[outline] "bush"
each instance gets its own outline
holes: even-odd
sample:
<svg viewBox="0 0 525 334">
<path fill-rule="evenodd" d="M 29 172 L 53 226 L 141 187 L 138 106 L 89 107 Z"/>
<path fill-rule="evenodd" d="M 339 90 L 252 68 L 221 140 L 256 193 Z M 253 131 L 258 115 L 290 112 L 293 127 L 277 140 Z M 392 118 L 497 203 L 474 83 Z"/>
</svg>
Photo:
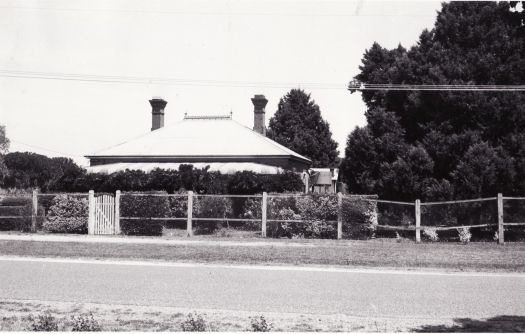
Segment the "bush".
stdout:
<svg viewBox="0 0 525 334">
<path fill-rule="evenodd" d="M 270 322 L 269 324 L 262 314 L 260 317 L 255 317 L 251 319 L 251 323 L 252 331 L 257 332 L 268 332 L 272 330 L 273 326 Z"/>
<path fill-rule="evenodd" d="M 336 196 L 327 196 L 314 195 L 310 196 L 302 196 L 297 199 L 297 207 L 304 222 L 295 226 L 296 230 L 298 228 L 302 235 L 307 238 L 335 238 L 337 231 L 336 223 L 332 222 L 337 220 L 338 205 Z M 298 233 L 295 230 L 294 233 Z"/>
<path fill-rule="evenodd" d="M 138 217 L 143 219 L 121 219 L 121 230 L 123 234 L 128 235 L 153 236 L 158 236 L 162 235 L 163 225 L 161 221 L 149 219 L 152 218 L 165 218 L 170 217 L 170 203 L 167 196 L 147 196 L 150 195 L 159 195 L 166 194 L 166 192 L 145 192 L 141 193 L 125 193 L 121 195 L 120 210 L 121 217 Z"/>
<path fill-rule="evenodd" d="M 204 196 L 200 197 L 194 197 L 193 210 L 193 214 L 195 218 L 224 218 L 226 221 L 228 217 L 231 217 L 232 211 L 232 203 L 230 199 L 225 197 L 218 197 L 214 196 L 212 197 Z M 195 223 L 196 233 L 206 234 L 207 233 L 213 233 L 222 226 L 223 221 L 209 220 L 200 220 Z"/>
<path fill-rule="evenodd" d="M 41 314 L 35 319 L 32 317 L 28 318 L 30 322 L 28 330 L 33 331 L 43 331 L 47 332 L 58 331 L 58 323 L 57 319 L 52 316 L 51 314 L 47 313 L 43 314 Z"/>
<path fill-rule="evenodd" d="M 268 236 L 277 237 L 300 238 L 335 238 L 337 232 L 336 223 L 338 211 L 337 197 L 332 195 L 317 195 L 313 194 L 309 196 L 298 196 L 274 197 L 270 198 L 268 207 L 269 215 L 269 219 L 286 220 L 302 220 L 302 222 L 282 222 L 269 224 L 270 228 L 268 232 Z"/>
<path fill-rule="evenodd" d="M 46 221 L 44 222 L 43 227 L 44 231 L 59 233 L 87 233 L 88 213 L 88 200 L 84 198 L 80 198 L 66 195 L 57 195 L 53 200 L 52 204 L 48 212 Z"/>
<path fill-rule="evenodd" d="M 259 220 L 262 219 L 262 198 L 247 198 L 244 203 L 242 213 L 239 218 L 251 219 L 255 219 Z M 255 231 L 260 231 L 261 227 L 261 221 L 244 221 L 242 227 L 243 229 L 252 231 L 257 230 Z"/>
<path fill-rule="evenodd" d="M 459 238 L 461 243 L 466 244 L 470 242 L 472 235 L 469 227 L 463 227 L 458 229 Z"/>
<path fill-rule="evenodd" d="M 196 313 L 194 314 L 190 313 L 189 315 L 188 313 L 187 319 L 182 322 L 181 325 L 181 330 L 185 332 L 203 332 L 207 330 L 207 324 L 206 322 L 201 315 Z"/>
<path fill-rule="evenodd" d="M 100 325 L 94 318 L 92 313 L 87 314 L 89 315 L 84 315 L 72 316 L 72 320 L 73 324 L 71 331 L 75 332 L 87 332 L 100 331 L 102 330 Z"/>
<path fill-rule="evenodd" d="M 427 237 L 430 241 L 435 242 L 439 241 L 439 237 L 436 229 L 434 228 L 425 228 L 423 231 L 423 235 Z"/>
<path fill-rule="evenodd" d="M 170 217 L 177 218 L 183 218 L 187 217 L 187 206 L 188 202 L 187 197 L 187 193 L 181 191 L 175 193 L 178 195 L 185 195 L 183 196 L 174 196 L 168 197 L 168 200 L 170 212 Z M 165 227 L 172 228 L 177 228 L 186 229 L 186 221 L 178 220 L 174 220 L 170 221 L 166 221 Z"/>
<path fill-rule="evenodd" d="M 296 194 L 291 193 L 282 195 L 289 195 L 287 196 L 269 197 L 268 200 L 267 215 L 267 219 L 282 220 L 296 220 L 301 219 L 296 203 Z M 293 225 L 298 223 L 286 222 L 272 222 L 267 224 L 267 235 L 271 237 L 284 237 L 293 238 Z"/>
<path fill-rule="evenodd" d="M 363 200 L 365 197 L 361 196 L 357 196 L 347 196 L 343 197 L 341 209 L 341 213 L 343 225 L 343 234 L 345 238 L 363 239 L 367 239 L 375 237 L 375 235 L 378 223 L 378 217 L 377 202 Z"/>
</svg>

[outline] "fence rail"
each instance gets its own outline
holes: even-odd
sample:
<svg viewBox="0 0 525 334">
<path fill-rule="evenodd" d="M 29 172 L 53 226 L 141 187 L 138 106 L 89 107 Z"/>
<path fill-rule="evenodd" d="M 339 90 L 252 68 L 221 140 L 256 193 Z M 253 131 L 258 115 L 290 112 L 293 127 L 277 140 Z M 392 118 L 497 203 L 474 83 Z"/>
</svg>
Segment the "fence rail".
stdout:
<svg viewBox="0 0 525 334">
<path fill-rule="evenodd" d="M 114 211 L 108 210 L 111 220 L 115 220 L 115 227 L 107 229 L 120 233 L 120 220 L 141 221 L 161 221 L 186 222 L 186 229 L 188 237 L 193 234 L 193 222 L 201 222 L 206 221 L 215 222 L 222 221 L 236 223 L 248 222 L 253 223 L 260 223 L 261 236 L 266 237 L 267 223 L 283 223 L 306 224 L 311 222 L 303 217 L 299 219 L 283 219 L 276 217 L 272 209 L 272 201 L 290 198 L 298 199 L 312 196 L 308 194 L 276 194 L 238 195 L 206 194 L 195 194 L 191 191 L 186 193 L 168 194 L 131 192 L 122 194 L 118 190 L 116 194 L 107 194 L 97 193 L 96 196 L 107 195 L 114 196 L 114 207 Z M 525 201 L 525 197 L 504 196 L 500 193 L 495 197 L 436 202 L 422 202 L 418 200 L 412 202 L 381 200 L 369 195 L 343 195 L 339 193 L 331 195 L 325 194 L 317 196 L 329 196 L 337 205 L 337 219 L 323 219 L 324 223 L 337 225 L 336 232 L 336 238 L 340 240 L 343 236 L 343 206 L 346 201 L 375 203 L 375 209 L 376 221 L 373 227 L 378 230 L 403 231 L 415 232 L 416 242 L 421 242 L 421 231 L 429 230 L 440 231 L 448 231 L 466 228 L 497 228 L 497 237 L 498 243 L 503 244 L 505 240 L 505 227 L 514 227 L 525 226 L 525 209 L 522 215 L 510 216 L 504 221 L 504 200 L 511 207 L 510 201 Z M 148 217 L 124 215 L 120 215 L 121 196 L 132 197 L 163 197 L 174 201 L 183 200 L 184 208 L 180 217 Z M 200 202 L 207 198 L 214 199 L 237 199 L 242 202 L 251 199 L 258 211 L 256 216 L 237 217 L 228 215 L 214 216 L 195 212 L 195 207 L 201 205 L 207 205 Z M 0 219 L 31 219 L 31 232 L 36 232 L 39 212 L 39 197 L 45 198 L 61 195 L 65 193 L 39 193 L 35 190 L 31 196 L 16 195 L 20 198 L 28 198 L 28 205 L 14 205 L 13 201 L 4 205 L 0 204 L 0 215 Z M 459 212 L 464 209 L 466 205 L 474 205 L 491 201 L 495 203 L 494 212 L 488 215 L 493 222 L 485 223 L 481 204 L 477 206 L 479 213 L 479 217 L 469 221 L 473 223 L 467 225 L 456 217 L 451 226 L 442 224 L 432 225 L 432 217 L 428 210 L 440 210 L 439 205 L 443 206 L 443 212 L 447 214 Z M 401 213 L 393 213 L 393 209 L 387 209 L 381 212 L 376 205 L 391 206 L 399 209 Z M 92 200 L 89 200 L 89 222 L 95 221 L 94 212 L 91 208 Z M 79 196 L 88 197 L 87 193 L 67 193 L 68 196 Z M 8 210 L 28 210 L 18 215 Z M 89 225 L 89 233 L 94 233 L 92 222 Z M 458 206 L 453 210 L 446 207 L 454 205 Z M 95 196 L 91 190 L 90 197 Z"/>
</svg>

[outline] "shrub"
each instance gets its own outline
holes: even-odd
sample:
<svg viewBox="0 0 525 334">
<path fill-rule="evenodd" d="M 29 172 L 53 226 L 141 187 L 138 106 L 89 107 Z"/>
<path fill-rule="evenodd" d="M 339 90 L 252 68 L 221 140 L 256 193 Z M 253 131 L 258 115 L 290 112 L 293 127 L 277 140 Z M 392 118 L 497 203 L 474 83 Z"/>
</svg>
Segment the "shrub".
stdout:
<svg viewBox="0 0 525 334">
<path fill-rule="evenodd" d="M 336 238 L 336 223 L 338 212 L 338 208 L 337 197 L 330 195 L 311 195 L 309 196 L 298 196 L 276 197 L 270 198 L 268 207 L 269 215 L 269 219 L 288 220 L 302 220 L 302 222 L 288 222 L 284 221 L 276 224 L 269 224 L 270 229 L 268 234 L 273 237 L 304 238 Z"/>
<path fill-rule="evenodd" d="M 47 332 L 58 331 L 58 323 L 57 319 L 50 314 L 48 313 L 44 313 L 46 314 L 41 314 L 35 319 L 32 317 L 29 318 L 30 323 L 28 329 L 31 331 L 43 331 Z"/>
<path fill-rule="evenodd" d="M 71 331 L 75 332 L 85 332 L 100 331 L 102 330 L 100 325 L 94 318 L 92 313 L 87 314 L 89 315 L 84 315 L 72 316 L 72 320 L 73 324 Z"/>
<path fill-rule="evenodd" d="M 149 219 L 152 218 L 163 218 L 170 217 L 170 204 L 167 196 L 147 196 L 150 195 L 158 195 L 166 194 L 166 192 L 145 192 L 141 193 L 125 193 L 121 195 L 120 210 L 121 217 L 137 217 L 143 219 L 121 219 L 121 230 L 123 234 L 127 235 L 158 236 L 162 235 L 163 227 L 161 221 Z"/>
<path fill-rule="evenodd" d="M 297 198 L 297 206 L 304 223 L 299 225 L 299 229 L 302 230 L 302 234 L 307 238 L 336 238 L 336 224 L 332 222 L 337 220 L 338 206 L 336 196 L 325 196 L 313 195 L 311 196 L 305 196 Z"/>
<path fill-rule="evenodd" d="M 170 212 L 170 217 L 177 218 L 183 218 L 187 217 L 187 206 L 188 202 L 187 197 L 187 193 L 181 191 L 175 193 L 178 195 L 186 195 L 184 196 L 172 196 L 168 197 L 168 200 Z M 171 228 L 186 228 L 186 221 L 178 220 L 174 220 L 172 221 L 166 221 L 165 226 Z"/>
<path fill-rule="evenodd" d="M 289 238 L 305 238 L 305 228 L 304 224 L 291 221 L 294 220 L 300 220 L 301 216 L 289 208 L 283 208 L 279 210 L 276 219 L 281 219 L 285 221 L 279 223 L 278 226 L 281 229 L 274 230 L 274 236 L 285 236 Z M 287 223 L 286 220 L 291 220 Z"/>
<path fill-rule="evenodd" d="M 378 217 L 377 202 L 369 201 L 364 200 L 364 197 L 358 196 L 345 196 L 342 201 L 341 212 L 343 227 L 343 233 L 345 238 L 350 238 L 363 239 L 374 238 L 378 223 Z"/>
<path fill-rule="evenodd" d="M 247 198 L 244 203 L 244 204 L 240 218 L 253 219 L 258 219 L 258 220 L 262 218 L 262 200 L 259 198 Z M 259 231 L 261 228 L 261 221 L 247 221 L 243 223 L 243 228 L 247 230 L 255 230 Z"/>
<path fill-rule="evenodd" d="M 290 196 L 268 197 L 267 217 L 268 219 L 283 220 L 301 219 L 296 203 L 296 198 L 295 194 L 284 194 Z M 271 237 L 284 237 L 293 238 L 293 229 L 296 223 L 288 222 L 273 222 L 267 224 L 267 235 Z"/>
<path fill-rule="evenodd" d="M 194 217 L 199 218 L 224 218 L 226 221 L 226 218 L 231 217 L 232 211 L 232 204 L 230 199 L 225 197 L 207 196 L 198 197 L 198 196 L 194 198 L 193 211 Z M 196 222 L 196 233 L 212 233 L 222 226 L 222 222 L 214 220 L 204 220 Z"/>
<path fill-rule="evenodd" d="M 59 233 L 87 233 L 88 213 L 88 199 L 65 195 L 57 195 L 53 200 L 52 204 L 48 212 L 46 221 L 44 222 L 43 227 L 45 231 Z"/>
<path fill-rule="evenodd" d="M 260 317 L 257 317 L 251 318 L 251 325 L 252 331 L 257 332 L 268 332 L 272 330 L 273 326 L 270 322 L 269 324 L 262 314 Z"/>
<path fill-rule="evenodd" d="M 186 320 L 184 320 L 181 324 L 181 330 L 185 332 L 203 332 L 207 330 L 207 324 L 206 322 L 200 314 L 194 313 L 195 314 L 189 313 Z"/>
<path fill-rule="evenodd" d="M 458 229 L 459 238 L 461 243 L 466 244 L 470 242 L 472 235 L 469 227 L 463 227 Z"/>
<path fill-rule="evenodd" d="M 439 237 L 436 229 L 434 228 L 425 228 L 423 231 L 423 235 L 427 237 L 430 241 L 435 242 L 439 241 Z"/>
</svg>

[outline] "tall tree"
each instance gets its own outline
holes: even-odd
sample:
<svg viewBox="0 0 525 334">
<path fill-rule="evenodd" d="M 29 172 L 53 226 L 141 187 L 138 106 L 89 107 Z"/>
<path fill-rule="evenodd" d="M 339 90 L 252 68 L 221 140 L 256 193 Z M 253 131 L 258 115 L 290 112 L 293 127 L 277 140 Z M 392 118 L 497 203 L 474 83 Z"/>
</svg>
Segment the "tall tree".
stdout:
<svg viewBox="0 0 525 334">
<path fill-rule="evenodd" d="M 276 113 L 269 121 L 268 137 L 288 148 L 311 159 L 314 167 L 327 167 L 334 166 L 338 155 L 337 144 L 332 138 L 332 134 L 330 130 L 329 125 L 321 116 L 320 108 L 311 97 L 311 96 L 300 89 L 293 89 L 280 99 Z"/>
<path fill-rule="evenodd" d="M 498 191 L 517 194 L 525 194 L 525 138 L 522 134 L 525 124 L 525 92 L 451 91 L 365 91 L 361 94 L 366 105 L 367 126 L 355 130 L 349 135 L 342 167 L 342 174 L 350 189 L 356 192 L 371 191 L 385 197 L 402 198 L 432 198 L 467 197 L 493 195 Z M 500 2 L 452 2 L 443 4 L 432 30 L 422 32 L 416 45 L 407 50 L 402 46 L 389 50 L 375 43 L 365 52 L 359 74 L 353 79 L 362 83 L 433 84 L 521 85 L 525 83 L 525 40 L 524 11 L 516 10 L 516 3 Z M 395 123 L 376 131 L 378 115 L 384 119 L 395 119 Z M 395 138 L 399 148 L 393 152 L 391 143 L 383 145 L 379 144 L 389 142 L 387 138 Z M 418 158 L 425 168 L 414 168 L 414 161 L 406 160 Z"/>
</svg>

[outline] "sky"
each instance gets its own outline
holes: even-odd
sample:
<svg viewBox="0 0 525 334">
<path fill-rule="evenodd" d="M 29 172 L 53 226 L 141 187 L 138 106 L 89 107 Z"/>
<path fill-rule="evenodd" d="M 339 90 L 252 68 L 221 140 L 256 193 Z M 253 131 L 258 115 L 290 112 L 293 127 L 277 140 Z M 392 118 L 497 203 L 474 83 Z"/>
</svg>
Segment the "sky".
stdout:
<svg viewBox="0 0 525 334">
<path fill-rule="evenodd" d="M 0 0 L 0 125 L 6 125 L 7 137 L 11 140 L 10 151 L 28 151 L 53 156 L 69 156 L 82 165 L 87 165 L 86 155 L 150 131 L 151 125 L 151 107 L 148 101 L 153 96 L 161 96 L 168 102 L 165 112 L 165 125 L 180 121 L 184 115 L 212 115 L 233 113 L 233 118 L 246 126 L 253 127 L 253 106 L 250 99 L 254 94 L 264 94 L 269 101 L 266 110 L 266 123 L 275 112 L 279 99 L 294 87 L 307 91 L 320 107 L 322 116 L 328 123 L 343 157 L 348 134 L 356 127 L 366 124 L 364 113 L 366 109 L 359 93 L 350 94 L 346 86 L 358 72 L 363 54 L 375 41 L 388 48 L 394 48 L 400 43 L 406 47 L 414 46 L 423 28 L 432 29 L 441 1 L 353 1 L 201 0 L 193 1 L 171 0 Z"/>
</svg>

